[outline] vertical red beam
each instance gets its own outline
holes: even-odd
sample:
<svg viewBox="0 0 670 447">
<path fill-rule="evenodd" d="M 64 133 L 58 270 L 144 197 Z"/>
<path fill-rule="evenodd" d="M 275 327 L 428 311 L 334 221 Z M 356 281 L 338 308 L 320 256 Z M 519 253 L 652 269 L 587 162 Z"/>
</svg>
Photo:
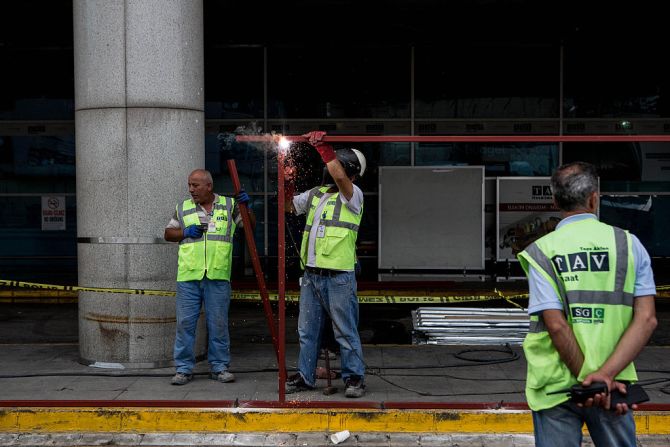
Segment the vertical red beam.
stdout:
<svg viewBox="0 0 670 447">
<path fill-rule="evenodd" d="M 278 202 L 278 297 L 279 305 L 278 309 L 279 355 L 278 361 L 279 369 L 279 402 L 285 402 L 285 383 L 286 379 L 285 358 L 285 220 L 284 167 L 284 156 L 280 148 L 278 148 L 277 161 L 278 165 L 277 169 L 278 173 L 278 194 L 277 198 Z"/>
<path fill-rule="evenodd" d="M 255 243 L 251 221 L 246 204 L 238 204 L 244 225 L 244 232 L 247 245 L 251 254 L 254 271 L 258 282 L 259 290 L 262 300 L 265 314 L 278 362 L 280 358 L 276 326 L 273 313 L 269 299 L 269 296 Z M 239 193 L 241 186 L 234 159 L 228 159 L 227 162 L 232 182 L 236 193 Z"/>
</svg>

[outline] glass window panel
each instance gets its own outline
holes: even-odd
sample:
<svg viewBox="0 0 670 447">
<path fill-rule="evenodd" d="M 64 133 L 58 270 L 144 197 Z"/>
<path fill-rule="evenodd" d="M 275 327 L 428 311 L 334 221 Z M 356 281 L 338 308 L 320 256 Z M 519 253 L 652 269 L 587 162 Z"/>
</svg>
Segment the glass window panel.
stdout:
<svg viewBox="0 0 670 447">
<path fill-rule="evenodd" d="M 227 152 L 221 147 L 216 133 L 206 133 L 205 138 L 205 167 L 213 174 L 215 190 L 223 194 L 232 194 L 234 190 L 228 168 L 228 157 L 234 159 L 241 185 L 250 194 L 257 192 L 263 192 L 264 184 L 264 155 L 262 146 L 235 142 L 228 146 Z"/>
<path fill-rule="evenodd" d="M 0 120 L 59 119 L 74 119 L 74 70 L 72 1 L 20 1 L 3 4 L 0 16 L 4 19 L 0 35 L 0 59 L 2 63 L 3 88 L 0 89 Z"/>
<path fill-rule="evenodd" d="M 75 167 L 75 142 L 74 135 L 40 135 L 36 136 L 0 136 L 0 178 L 7 180 L 20 180 L 24 178 L 31 180 L 22 181 L 21 192 L 40 191 L 63 191 L 70 190 L 67 185 L 74 185 Z M 19 184 L 5 181 L 0 188 L 6 192 L 14 192 L 12 185 L 16 186 Z"/>
<path fill-rule="evenodd" d="M 417 47 L 415 54 L 415 90 L 417 118 L 544 118 L 559 117 L 558 105 L 560 60 L 558 47 L 540 46 L 527 47 L 516 45 L 508 47 L 495 46 L 459 47 Z"/>
<path fill-rule="evenodd" d="M 515 144 L 493 143 L 420 143 L 415 152 L 415 164 L 419 166 L 426 165 L 485 165 L 485 176 L 546 176 L 551 174 L 558 164 L 558 144 L 541 144 L 523 143 Z"/>
<path fill-rule="evenodd" d="M 378 207 L 379 199 L 377 195 L 364 195 L 364 210 L 359 230 L 357 241 L 357 252 L 359 256 L 373 257 L 377 258 L 378 226 L 379 216 Z"/>
<path fill-rule="evenodd" d="M 264 251 L 264 223 L 263 219 L 264 209 L 264 197 L 251 197 L 247 206 L 256 217 L 256 225 L 253 231 L 257 254 L 262 255 Z M 244 271 L 245 265 L 242 265 L 243 258 L 248 263 L 248 267 L 252 269 L 251 258 L 251 254 L 246 252 L 246 237 L 243 229 L 238 227 L 235 233 L 233 249 L 233 254 L 236 258 L 233 262 L 241 265 L 234 266 L 235 275 L 244 275 Z"/>
<path fill-rule="evenodd" d="M 407 166 L 411 164 L 411 147 L 410 143 L 380 143 L 379 156 L 379 166 Z"/>
<path fill-rule="evenodd" d="M 206 43 L 205 52 L 205 93 L 206 97 L 205 110 L 205 118 L 212 119 L 263 118 L 263 48 L 244 48 L 221 47 Z"/>
<path fill-rule="evenodd" d="M 670 240 L 667 236 L 667 225 L 670 220 L 670 196 L 640 195 L 623 196 L 619 195 L 602 195 L 600 203 L 600 218 L 603 222 L 626 229 L 638 237 L 651 256 L 670 256 Z"/>
<path fill-rule="evenodd" d="M 76 258 L 77 252 L 76 201 L 73 196 L 66 196 L 66 230 L 42 231 L 41 222 L 41 196 L 24 196 L 20 197 L 4 196 L 0 198 L 0 259 L 0 267 L 5 279 L 39 282 L 46 281 L 57 284 L 76 284 L 77 271 Z"/>
<path fill-rule="evenodd" d="M 668 65 L 663 57 L 659 57 L 658 48 L 644 44 L 617 41 L 609 45 L 586 43 L 580 41 L 565 48 L 565 89 L 564 114 L 566 118 L 575 117 L 670 117 L 670 109 L 667 92 L 670 85 Z"/>
<path fill-rule="evenodd" d="M 638 143 L 620 142 L 608 142 L 606 143 L 565 143 L 563 147 L 563 162 L 583 161 L 591 163 L 597 167 L 601 183 L 601 191 L 670 191 L 670 143 L 660 142 L 642 142 Z"/>
<path fill-rule="evenodd" d="M 309 48 L 269 48 L 268 77 L 269 117 L 277 118 L 409 118 L 410 84 L 410 48 L 339 46 L 315 51 Z"/>
</svg>

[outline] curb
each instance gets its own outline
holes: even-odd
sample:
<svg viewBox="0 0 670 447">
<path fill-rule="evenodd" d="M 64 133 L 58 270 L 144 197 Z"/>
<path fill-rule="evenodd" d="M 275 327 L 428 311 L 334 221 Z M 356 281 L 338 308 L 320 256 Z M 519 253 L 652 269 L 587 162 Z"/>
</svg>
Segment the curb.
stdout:
<svg viewBox="0 0 670 447">
<path fill-rule="evenodd" d="M 99 433 L 147 433 L 160 432 L 183 433 L 193 432 L 200 433 L 277 433 L 332 432 L 342 431 L 384 433 L 436 433 L 531 434 L 533 430 L 531 413 L 527 410 L 494 409 L 486 410 L 390 410 L 368 409 L 274 409 L 252 408 L 138 408 L 120 407 L 114 408 L 96 407 L 31 407 L 13 408 L 0 408 L 0 433 L 51 433 L 74 432 Z M 638 435 L 670 435 L 670 411 L 636 411 L 635 416 Z"/>
</svg>

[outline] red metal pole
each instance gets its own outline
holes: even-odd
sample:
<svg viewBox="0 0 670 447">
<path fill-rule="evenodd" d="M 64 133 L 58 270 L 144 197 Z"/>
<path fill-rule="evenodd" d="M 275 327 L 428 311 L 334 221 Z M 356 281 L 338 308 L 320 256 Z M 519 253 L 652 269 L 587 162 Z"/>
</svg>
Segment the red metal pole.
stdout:
<svg viewBox="0 0 670 447">
<path fill-rule="evenodd" d="M 285 402 L 285 384 L 286 380 L 285 357 L 285 229 L 284 176 L 284 157 L 280 149 L 277 154 L 278 188 L 278 194 L 277 198 L 278 204 L 278 296 L 279 306 L 278 310 L 279 338 L 279 356 L 278 360 L 279 366 L 279 402 Z"/>
<path fill-rule="evenodd" d="M 269 298 L 268 292 L 255 243 L 251 221 L 246 204 L 239 204 L 239 208 L 244 225 L 244 232 L 247 245 L 251 254 L 254 271 L 257 278 L 259 289 L 263 304 L 265 314 L 278 362 L 280 358 L 277 334 L 274 317 Z M 241 190 L 241 186 L 234 159 L 228 159 L 227 161 L 230 174 L 236 194 Z"/>
<path fill-rule="evenodd" d="M 417 136 L 397 135 L 393 136 L 339 135 L 326 135 L 322 141 L 334 143 L 341 142 L 411 142 L 428 143 L 451 142 L 486 142 L 490 143 L 497 142 L 574 142 L 670 142 L 670 135 L 551 135 L 523 135 L 519 136 L 511 135 L 494 136 L 476 135 L 445 135 Z M 276 137 L 272 135 L 240 135 L 235 138 L 240 142 L 264 142 L 273 141 Z M 286 135 L 286 139 L 293 142 L 306 141 L 304 137 Z"/>
</svg>

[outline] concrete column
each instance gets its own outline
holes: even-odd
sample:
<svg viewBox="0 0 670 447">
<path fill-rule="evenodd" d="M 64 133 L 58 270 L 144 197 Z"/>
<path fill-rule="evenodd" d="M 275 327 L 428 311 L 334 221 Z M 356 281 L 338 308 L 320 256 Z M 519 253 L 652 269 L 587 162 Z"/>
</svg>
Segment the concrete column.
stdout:
<svg viewBox="0 0 670 447">
<path fill-rule="evenodd" d="M 203 8 L 201 0 L 74 0 L 75 105 L 79 285 L 92 287 L 175 290 L 177 246 L 163 242 L 163 231 L 177 203 L 187 197 L 187 176 L 194 169 L 205 165 L 204 138 Z M 151 367 L 171 365 L 175 328 L 175 301 L 172 297 L 83 292 L 79 294 L 79 333 L 80 355 L 83 362 L 118 363 L 128 367 Z M 196 353 L 204 354 L 204 325 L 201 321 Z"/>
</svg>

